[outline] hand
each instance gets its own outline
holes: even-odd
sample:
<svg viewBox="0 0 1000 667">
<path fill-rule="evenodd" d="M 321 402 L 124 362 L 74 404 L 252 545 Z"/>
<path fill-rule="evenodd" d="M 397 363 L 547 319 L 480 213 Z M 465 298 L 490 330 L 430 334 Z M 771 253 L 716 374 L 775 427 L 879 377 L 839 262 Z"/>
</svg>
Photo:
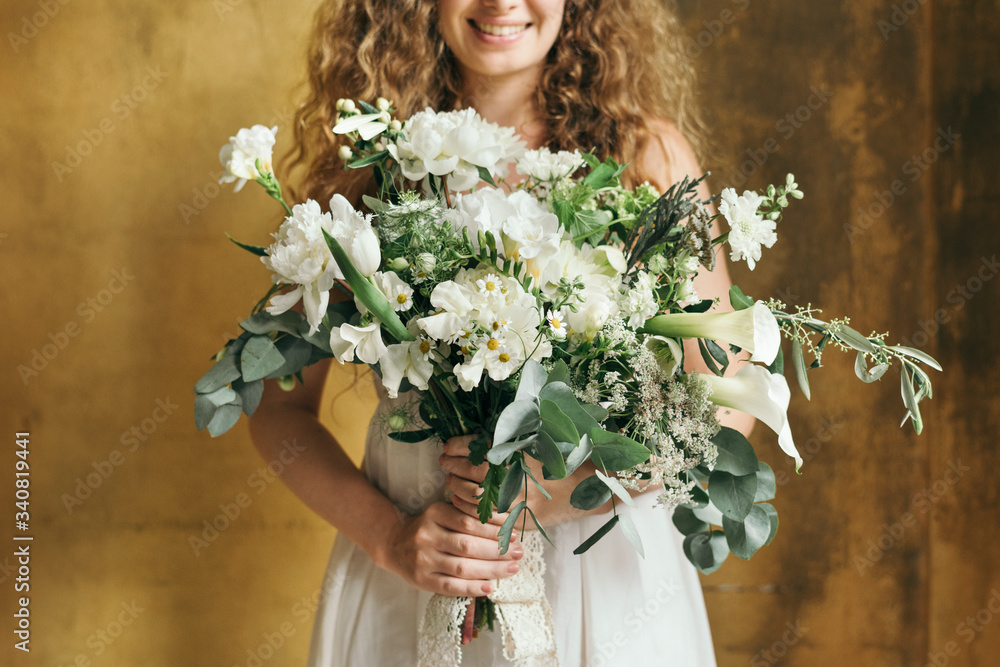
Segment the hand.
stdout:
<svg viewBox="0 0 1000 667">
<path fill-rule="evenodd" d="M 481 524 L 477 517 L 471 517 L 447 503 L 437 502 L 426 508 L 422 514 L 412 517 L 408 516 L 392 531 L 379 563 L 383 568 L 398 574 L 411 584 L 422 589 L 448 596 L 479 596 L 493 592 L 491 580 L 509 577 L 518 571 L 523 553 L 521 544 L 514 544 L 504 556 L 499 554 L 497 531 L 494 526 Z"/>
<path fill-rule="evenodd" d="M 541 463 L 531 457 L 526 458 L 532 473 L 552 497 L 551 501 L 544 496 L 530 479 L 526 479 L 527 493 L 527 503 L 543 528 L 558 525 L 589 514 L 600 514 L 610 510 L 610 503 L 588 512 L 572 507 L 570 500 L 572 492 L 581 481 L 594 474 L 595 466 L 589 461 L 580 466 L 572 475 L 560 480 L 543 480 Z M 468 459 L 469 445 L 477 436 L 459 436 L 448 440 L 444 446 L 444 453 L 439 460 L 442 467 L 446 472 L 446 485 L 452 494 L 452 505 L 469 516 L 478 517 L 478 497 L 482 490 L 479 485 L 485 477 L 488 467 L 487 463 L 475 467 Z M 490 520 L 490 524 L 500 526 L 509 517 L 507 513 L 494 515 Z M 529 519 L 524 527 L 534 527 Z"/>
</svg>

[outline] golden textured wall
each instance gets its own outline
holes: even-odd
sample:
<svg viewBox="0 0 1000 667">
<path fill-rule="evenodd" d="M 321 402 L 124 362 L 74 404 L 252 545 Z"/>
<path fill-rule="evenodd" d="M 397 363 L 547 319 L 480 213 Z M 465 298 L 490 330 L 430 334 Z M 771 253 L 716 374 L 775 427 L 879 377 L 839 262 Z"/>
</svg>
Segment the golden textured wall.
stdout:
<svg viewBox="0 0 1000 667">
<path fill-rule="evenodd" d="M 267 285 L 257 260 L 225 241 L 224 232 L 261 244 L 276 225 L 276 207 L 255 187 L 236 195 L 218 186 L 217 150 L 234 130 L 258 122 L 277 125 L 285 148 L 313 2 L 7 0 L 0 8 L 0 141 L 4 190 L 0 256 L 5 292 L 0 472 L 0 663 L 19 665 L 301 665 L 307 649 L 315 594 L 334 533 L 300 505 L 256 456 L 243 423 L 219 440 L 194 431 L 191 386 Z M 790 413 L 808 464 L 797 479 L 761 429 L 755 436 L 779 474 L 782 528 L 775 542 L 747 564 L 734 559 L 704 581 L 720 665 L 991 665 L 1000 645 L 1000 586 L 997 508 L 996 305 L 997 200 L 998 92 L 997 3 L 984 1 L 820 2 L 682 1 L 683 16 L 725 159 L 714 166 L 717 185 L 761 186 L 793 169 L 807 193 L 758 272 L 733 271 L 748 293 L 824 303 L 830 314 L 855 313 L 857 329 L 891 330 L 930 350 L 945 364 L 920 439 L 892 423 L 902 414 L 892 376 L 876 386 L 860 386 L 848 360 L 833 358 L 814 380 L 814 404 L 795 396 Z M 31 655 L 13 651 L 15 534 L 31 536 Z M 370 387 L 362 382 L 325 411 L 326 422 L 356 448 L 370 408 Z M 30 432 L 30 527 L 22 532 L 13 527 L 15 432 Z M 939 130 L 962 136 L 933 150 Z M 330 397 L 350 380 L 330 378 Z M 893 204 L 878 209 L 899 180 Z M 912 160 L 926 151 L 927 172 Z"/>
</svg>

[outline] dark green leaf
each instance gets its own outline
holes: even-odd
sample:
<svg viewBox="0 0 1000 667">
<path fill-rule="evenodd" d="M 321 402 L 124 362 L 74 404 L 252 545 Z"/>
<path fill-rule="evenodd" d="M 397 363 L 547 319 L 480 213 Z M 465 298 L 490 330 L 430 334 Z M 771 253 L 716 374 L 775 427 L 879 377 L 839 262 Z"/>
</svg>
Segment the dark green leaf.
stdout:
<svg viewBox="0 0 1000 667">
<path fill-rule="evenodd" d="M 707 347 L 705 339 L 698 338 L 698 342 L 699 350 L 701 354 L 702 358 L 710 372 L 717 376 L 722 376 L 723 372 L 715 361 Z"/>
<path fill-rule="evenodd" d="M 436 432 L 434 428 L 428 428 L 424 429 L 407 431 L 397 431 L 389 433 L 388 436 L 391 440 L 404 443 L 415 443 L 422 442 L 434 436 Z"/>
<path fill-rule="evenodd" d="M 599 428 L 591 429 L 589 436 L 594 448 L 591 456 L 596 465 L 607 470 L 622 471 L 649 460 L 650 450 L 643 445 L 619 433 L 612 433 Z"/>
<path fill-rule="evenodd" d="M 572 506 L 582 510 L 588 511 L 593 510 L 607 503 L 611 498 L 612 494 L 610 490 L 595 474 L 580 482 L 572 492 L 570 500 Z"/>
<path fill-rule="evenodd" d="M 555 546 L 542 525 L 537 519 L 534 513 L 530 507 L 525 507 L 530 516 L 536 528 L 545 540 L 549 542 L 553 546 Z"/>
<path fill-rule="evenodd" d="M 745 295 L 739 287 L 735 285 L 732 285 L 729 291 L 730 301 L 734 310 L 739 311 L 754 306 L 754 300 L 750 297 Z"/>
<path fill-rule="evenodd" d="M 499 538 L 500 555 L 506 554 L 510 544 L 511 535 L 520 514 L 527 506 L 526 501 L 521 501 L 511 509 L 507 519 L 504 522 L 499 532 L 500 540 Z"/>
<path fill-rule="evenodd" d="M 492 176 L 487 168 L 481 166 L 477 166 L 478 173 L 480 180 L 484 181 L 490 184 L 491 186 L 496 187 L 496 184 Z"/>
<path fill-rule="evenodd" d="M 779 526 L 779 520 L 777 511 L 770 503 L 762 503 L 755 506 L 760 508 L 766 512 L 769 518 L 770 524 L 770 531 L 767 539 L 765 542 L 765 546 L 770 544 L 775 536 Z"/>
<path fill-rule="evenodd" d="M 712 357 L 719 365 L 721 369 L 721 373 L 724 374 L 729 364 L 729 358 L 727 353 L 714 341 L 710 339 L 703 339 L 706 347 L 709 353 Z"/>
<path fill-rule="evenodd" d="M 753 506 L 758 482 L 756 472 L 747 475 L 735 476 L 724 471 L 716 470 L 710 475 L 708 491 L 713 504 L 726 516 L 735 520 L 742 520 L 750 511 Z"/>
<path fill-rule="evenodd" d="M 620 515 L 614 515 L 610 520 L 603 525 L 590 537 L 574 550 L 574 555 L 579 555 L 587 551 L 609 532 L 613 529 L 620 519 Z"/>
<path fill-rule="evenodd" d="M 277 378 L 295 374 L 303 368 L 311 358 L 314 348 L 311 343 L 293 336 L 285 336 L 276 343 L 276 347 L 282 356 L 283 362 L 278 368 L 268 374 L 267 378 Z"/>
<path fill-rule="evenodd" d="M 233 243 L 246 250 L 258 256 L 267 256 L 267 249 L 264 247 L 246 244 L 240 242 L 234 239 L 226 232 L 226 235 Z"/>
<path fill-rule="evenodd" d="M 743 520 L 733 520 L 726 516 L 723 517 L 723 528 L 730 551 L 738 557 L 745 560 L 750 558 L 755 552 L 767 542 L 771 529 L 771 523 L 767 511 L 755 505 Z"/>
<path fill-rule="evenodd" d="M 493 515 L 493 510 L 499 501 L 499 491 L 507 472 L 506 467 L 490 465 L 484 478 L 480 485 L 482 492 L 479 496 L 478 508 L 478 512 L 481 523 L 486 524 Z"/>
<path fill-rule="evenodd" d="M 784 360 L 782 348 L 781 349 L 780 345 L 775 360 L 767 368 L 770 373 L 774 374 L 783 375 L 784 373 Z"/>
<path fill-rule="evenodd" d="M 521 493 L 526 477 L 520 460 L 515 460 L 509 469 L 500 487 L 497 505 L 497 513 L 504 513 L 508 511 L 515 498 Z"/>
<path fill-rule="evenodd" d="M 722 532 L 713 531 L 693 534 L 686 537 L 683 544 L 683 550 L 689 561 L 703 574 L 709 574 L 717 570 L 729 555 L 729 550 L 725 536 Z"/>
<path fill-rule="evenodd" d="M 239 379 L 233 381 L 232 387 L 240 396 L 243 411 L 249 417 L 251 417 L 259 405 L 262 395 L 264 387 L 263 380 L 257 380 L 253 382 L 247 383 Z"/>
<path fill-rule="evenodd" d="M 573 422 L 560 408 L 555 402 L 543 398 L 540 402 L 539 408 L 542 424 L 542 432 L 547 434 L 556 442 L 566 442 L 575 445 L 579 443 L 580 436 Z"/>
<path fill-rule="evenodd" d="M 571 419 L 578 433 L 583 435 L 591 430 L 600 426 L 599 421 L 592 416 L 581 404 L 572 390 L 563 382 L 553 382 L 545 385 L 538 394 L 539 398 L 555 403 L 564 414 Z M 608 414 L 599 406 L 594 406 L 601 410 Z"/>
<path fill-rule="evenodd" d="M 715 302 L 711 299 L 704 299 L 698 302 L 690 304 L 682 309 L 684 312 L 693 313 L 703 313 L 709 310 Z"/>
<path fill-rule="evenodd" d="M 718 449 L 718 458 L 714 469 L 724 471 L 736 476 L 754 473 L 758 470 L 758 460 L 753 447 L 743 434 L 731 428 L 723 426 L 719 432 L 711 439 Z"/>
<path fill-rule="evenodd" d="M 566 477 L 566 470 L 565 461 L 561 452 L 555 442 L 547 432 L 541 431 L 535 444 L 535 450 L 538 454 L 538 458 L 543 464 L 545 469 L 551 477 L 558 479 Z"/>
<path fill-rule="evenodd" d="M 793 364 L 797 380 L 801 389 L 807 400 L 811 398 L 810 394 L 810 390 L 801 342 L 797 340 L 791 340 Z"/>
<path fill-rule="evenodd" d="M 352 169 L 356 169 L 366 167 L 380 162 L 391 156 L 387 150 L 384 150 L 350 163 L 347 166 Z"/>
<path fill-rule="evenodd" d="M 681 533 L 685 535 L 690 535 L 694 533 L 705 532 L 709 531 L 710 525 L 697 517 L 691 508 L 683 506 L 677 506 L 673 513 L 672 520 L 674 524 Z"/>
</svg>

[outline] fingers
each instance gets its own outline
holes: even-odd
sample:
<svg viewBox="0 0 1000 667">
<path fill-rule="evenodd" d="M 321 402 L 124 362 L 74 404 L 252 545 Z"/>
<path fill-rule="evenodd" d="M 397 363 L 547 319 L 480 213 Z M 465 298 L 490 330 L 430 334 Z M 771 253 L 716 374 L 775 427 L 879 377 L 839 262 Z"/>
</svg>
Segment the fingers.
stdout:
<svg viewBox="0 0 1000 667">
<path fill-rule="evenodd" d="M 459 510 L 468 515 L 478 518 L 478 504 L 467 501 L 455 494 L 452 499 L 452 504 Z M 489 519 L 489 524 L 498 527 L 502 525 L 509 515 L 509 513 L 495 514 Z"/>
<path fill-rule="evenodd" d="M 491 540 L 495 545 L 498 540 L 496 527 L 491 524 L 482 524 L 477 515 L 474 511 L 471 515 L 450 504 L 441 503 L 442 507 L 435 516 L 435 520 L 438 525 L 450 532 L 480 538 Z"/>
<path fill-rule="evenodd" d="M 452 492 L 456 496 L 460 497 L 468 502 L 478 502 L 478 498 L 481 494 L 482 489 L 479 484 L 450 473 L 445 478 L 446 485 Z"/>
<path fill-rule="evenodd" d="M 463 435 L 453 437 L 446 441 L 443 448 L 446 454 L 451 456 L 468 457 L 470 452 L 469 445 L 480 436 L 476 435 Z"/>
<path fill-rule="evenodd" d="M 423 587 L 432 592 L 451 597 L 474 597 L 491 593 L 494 588 L 492 582 L 479 580 L 465 580 L 438 573 L 429 576 Z"/>
<path fill-rule="evenodd" d="M 445 454 L 439 457 L 439 463 L 444 470 L 458 476 L 476 483 L 482 482 L 489 468 L 489 463 L 484 463 L 476 467 L 468 460 L 467 455 L 453 456 Z"/>
</svg>

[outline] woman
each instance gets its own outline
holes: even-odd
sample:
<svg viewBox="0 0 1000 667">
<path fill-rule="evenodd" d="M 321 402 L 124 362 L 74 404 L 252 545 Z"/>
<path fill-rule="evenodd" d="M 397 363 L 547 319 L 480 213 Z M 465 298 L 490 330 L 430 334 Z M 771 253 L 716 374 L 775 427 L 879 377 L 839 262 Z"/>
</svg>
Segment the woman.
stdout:
<svg viewBox="0 0 1000 667">
<path fill-rule="evenodd" d="M 295 165 L 308 168 L 299 195 L 324 202 L 336 191 L 356 200 L 372 184 L 344 171 L 330 127 L 335 123 L 337 98 L 392 99 L 401 118 L 428 106 L 439 109 L 473 106 L 489 121 L 516 128 L 529 147 L 588 150 L 634 163 L 630 175 L 665 189 L 684 175 L 701 175 L 689 137 L 699 143 L 697 116 L 689 107 L 691 84 L 676 20 L 657 0 L 346 0 L 326 2 L 320 9 L 309 62 L 311 96 L 297 116 Z M 339 529 L 313 637 L 311 666 L 415 665 L 419 618 L 432 593 L 472 597 L 492 591 L 493 581 L 517 573 L 523 550 L 516 543 L 505 556 L 498 553 L 496 532 L 501 516 L 482 526 L 475 515 L 475 496 L 484 472 L 467 461 L 469 437 L 414 445 L 392 442 L 377 425 L 369 431 L 363 472 L 356 469 L 335 439 L 317 420 L 328 362 L 304 370 L 304 385 L 286 393 L 271 385 L 251 423 L 252 438 L 265 458 L 272 459 L 283 441 L 293 437 L 307 449 L 284 474 L 284 480 L 309 507 Z M 528 499 L 556 546 L 546 548 L 546 592 L 551 605 L 560 665 L 617 665 L 644 658 L 657 664 L 714 665 L 714 658 L 698 578 L 681 553 L 681 541 L 665 509 L 652 509 L 655 493 L 641 494 L 634 516 L 651 557 L 644 561 L 615 533 L 581 557 L 571 551 L 606 521 L 607 506 L 586 514 L 569 506 L 570 491 L 594 469 L 583 467 L 567 480 L 545 482 L 551 502 L 536 494 Z M 463 665 L 505 665 L 497 634 L 487 632 L 463 648 Z M 725 297 L 730 285 L 722 257 L 714 273 L 699 277 L 696 286 L 701 298 Z M 752 420 L 741 415 L 724 415 L 724 423 L 748 432 Z M 389 401 L 383 394 L 376 420 L 408 400 Z"/>
</svg>

